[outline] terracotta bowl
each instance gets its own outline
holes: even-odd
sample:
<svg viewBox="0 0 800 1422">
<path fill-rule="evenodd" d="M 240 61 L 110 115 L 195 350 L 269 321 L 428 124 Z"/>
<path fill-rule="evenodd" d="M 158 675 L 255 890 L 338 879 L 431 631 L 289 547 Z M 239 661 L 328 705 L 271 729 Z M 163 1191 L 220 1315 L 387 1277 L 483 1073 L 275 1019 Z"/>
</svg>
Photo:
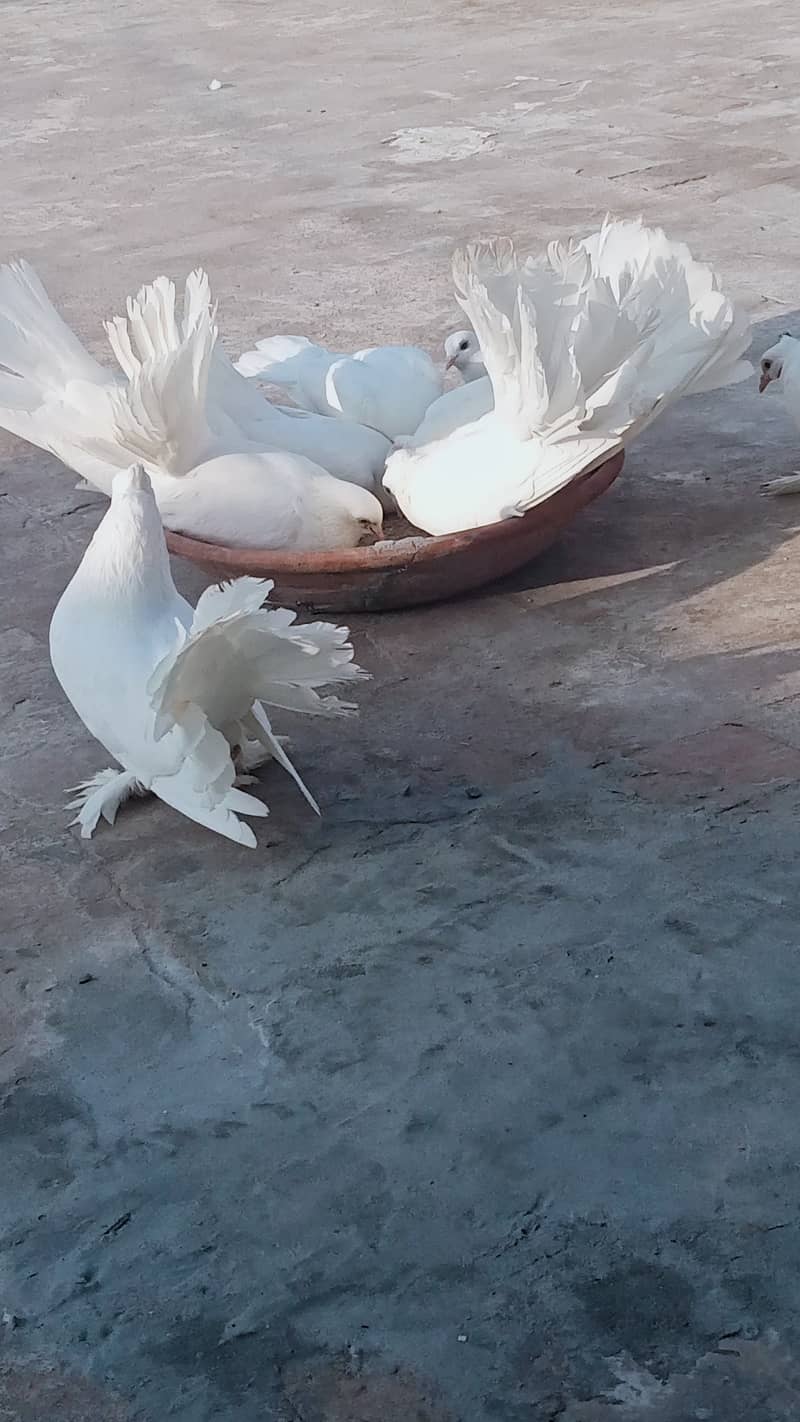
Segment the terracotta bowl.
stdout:
<svg viewBox="0 0 800 1422">
<path fill-rule="evenodd" d="M 170 552 L 199 566 L 215 582 L 247 574 L 274 579 L 276 601 L 321 612 L 384 611 L 445 600 L 491 582 L 519 568 L 550 546 L 584 506 L 604 492 L 621 472 L 624 457 L 622 452 L 583 474 L 522 517 L 450 535 L 434 537 L 421 534 L 399 517 L 386 520 L 387 541 L 346 551 L 302 553 L 234 548 L 208 543 L 167 530 L 166 537 Z"/>
</svg>

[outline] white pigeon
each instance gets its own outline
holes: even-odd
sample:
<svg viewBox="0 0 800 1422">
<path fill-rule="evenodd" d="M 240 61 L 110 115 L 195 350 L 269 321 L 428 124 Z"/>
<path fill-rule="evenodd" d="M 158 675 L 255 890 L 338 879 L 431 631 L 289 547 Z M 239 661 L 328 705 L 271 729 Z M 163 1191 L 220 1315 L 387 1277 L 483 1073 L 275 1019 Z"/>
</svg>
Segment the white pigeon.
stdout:
<svg viewBox="0 0 800 1422">
<path fill-rule="evenodd" d="M 444 347 L 446 360 L 445 369 L 456 369 L 465 384 L 486 377 L 486 368 L 478 339 L 472 330 L 461 329 L 449 334 L 445 340 Z"/>
<path fill-rule="evenodd" d="M 149 791 L 189 818 L 241 844 L 255 847 L 255 835 L 237 814 L 267 815 L 264 803 L 236 787 L 236 762 L 257 743 L 287 770 L 315 810 L 316 805 L 272 731 L 264 706 L 316 715 L 348 714 L 355 708 L 332 697 L 321 698 L 314 688 L 349 681 L 364 675 L 353 662 L 348 630 L 324 623 L 295 627 L 293 612 L 262 608 L 273 583 L 247 577 L 205 590 L 194 611 L 174 587 L 160 517 L 149 478 L 141 465 L 115 475 L 109 508 L 53 614 L 50 629 L 50 658 L 60 685 L 87 729 L 110 753 L 122 768 L 103 770 L 79 788 L 73 803 L 83 838 L 91 837 L 101 815 L 111 824 L 121 803 L 132 794 Z"/>
<path fill-rule="evenodd" d="M 606 220 L 601 231 L 576 244 L 551 244 L 545 259 L 521 261 L 508 240 L 474 245 L 454 254 L 453 271 L 457 297 L 477 335 L 494 393 L 494 410 L 443 439 L 414 449 L 399 449 L 389 458 L 384 482 L 409 522 L 436 536 L 517 517 L 620 449 L 676 398 L 745 379 L 753 368 L 741 358 L 750 340 L 749 322 L 721 292 L 713 272 L 693 259 L 688 248 L 640 222 Z"/>
<path fill-rule="evenodd" d="M 789 415 L 796 427 L 800 429 L 800 340 L 785 332 L 777 342 L 764 353 L 760 363 L 759 393 L 763 393 L 770 385 L 774 386 L 782 396 Z M 764 493 L 772 495 L 782 495 L 800 493 L 800 473 L 777 478 L 766 482 L 761 486 Z"/>
<path fill-rule="evenodd" d="M 490 379 L 486 374 L 447 391 L 429 406 L 421 423 L 412 436 L 395 441 L 395 448 L 416 448 L 445 438 L 456 430 L 480 419 L 494 409 L 494 394 Z"/>
<path fill-rule="evenodd" d="M 92 358 L 56 312 L 34 270 L 24 261 L 0 268 L 0 426 L 56 455 L 95 487 L 109 495 L 114 473 L 140 459 L 147 467 L 166 526 L 196 537 L 242 547 L 325 549 L 352 547 L 382 534 L 382 506 L 368 488 L 336 478 L 304 456 L 279 447 L 272 420 L 280 420 L 280 430 L 302 430 L 303 422 L 282 416 L 236 373 L 221 348 L 207 277 L 194 271 L 186 281 L 182 320 L 177 319 L 174 284 L 161 277 L 128 302 L 127 317 L 107 323 L 106 331 L 123 374 L 114 374 Z M 335 438 L 336 421 L 325 422 Z M 364 429 L 367 441 L 380 437 Z M 383 459 L 383 441 L 375 466 Z"/>
<path fill-rule="evenodd" d="M 334 418 L 294 407 L 274 405 L 263 397 L 255 383 L 238 373 L 218 342 L 215 351 L 210 390 L 212 409 L 222 406 L 239 429 L 258 447 L 287 451 L 306 457 L 335 477 L 365 487 L 389 507 L 381 484 L 385 463 L 392 447 L 391 441 L 377 430 L 344 417 Z M 203 283 L 204 297 L 210 306 L 211 300 L 206 277 L 198 273 Z"/>
<path fill-rule="evenodd" d="M 459 330 L 449 334 L 444 343 L 445 369 L 458 369 L 463 383 L 444 392 L 427 409 L 421 423 L 411 436 L 399 437 L 395 440 L 395 448 L 412 448 L 444 438 L 461 426 L 479 419 L 493 408 L 494 396 L 477 338 L 473 331 Z"/>
<path fill-rule="evenodd" d="M 349 418 L 383 433 L 389 440 L 414 433 L 427 408 L 443 391 L 443 377 L 425 351 L 411 346 L 387 346 L 364 349 L 351 356 L 334 353 L 299 336 L 284 335 L 258 340 L 255 349 L 242 354 L 235 368 L 247 378 L 257 378 L 286 389 L 298 406 L 322 415 Z"/>
</svg>

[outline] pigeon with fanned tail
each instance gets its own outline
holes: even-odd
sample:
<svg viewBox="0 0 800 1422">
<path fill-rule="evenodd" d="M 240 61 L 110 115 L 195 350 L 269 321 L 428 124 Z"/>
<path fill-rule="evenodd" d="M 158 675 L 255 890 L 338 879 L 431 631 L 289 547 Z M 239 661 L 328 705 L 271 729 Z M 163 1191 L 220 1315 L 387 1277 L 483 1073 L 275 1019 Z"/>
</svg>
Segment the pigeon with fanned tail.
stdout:
<svg viewBox="0 0 800 1422">
<path fill-rule="evenodd" d="M 410 522 L 432 534 L 446 534 L 519 516 L 622 448 L 677 398 L 745 379 L 753 369 L 742 357 L 750 341 L 749 323 L 720 290 L 712 270 L 694 260 L 687 247 L 636 221 L 606 221 L 599 232 L 577 243 L 551 245 L 544 260 L 519 260 L 510 240 L 476 244 L 456 253 L 452 262 L 456 294 L 477 336 L 493 391 L 494 410 L 437 441 L 394 452 L 383 481 Z"/>
<path fill-rule="evenodd" d="M 122 374 L 111 372 L 93 359 L 58 315 L 33 269 L 23 261 L 0 268 L 0 426 L 56 455 L 94 487 L 109 495 L 114 474 L 137 460 L 146 464 L 166 527 L 231 546 L 312 549 L 351 548 L 381 535 L 382 507 L 374 492 L 389 443 L 373 430 L 312 416 L 296 418 L 271 407 L 257 389 L 237 374 L 221 347 L 207 277 L 199 270 L 186 280 L 182 317 L 177 314 L 174 284 L 161 277 L 128 301 L 127 316 L 107 323 L 106 330 Z M 307 456 L 327 459 L 339 478 Z"/>
<path fill-rule="evenodd" d="M 355 664 L 347 630 L 322 622 L 297 627 L 293 612 L 262 606 L 273 584 L 248 577 L 205 590 L 193 610 L 174 587 L 160 518 L 149 478 L 140 465 L 115 477 L 110 506 L 53 615 L 50 628 L 50 658 L 61 687 L 89 732 L 110 752 L 120 768 L 103 770 L 79 788 L 73 804 L 83 837 L 91 837 L 101 815 L 112 824 L 120 806 L 131 794 L 150 792 L 192 820 L 250 848 L 256 845 L 254 833 L 238 815 L 264 816 L 269 812 L 263 802 L 240 788 L 239 770 L 252 769 L 259 759 L 273 757 L 290 774 L 312 807 L 319 809 L 273 731 L 265 707 L 321 716 L 347 715 L 356 709 L 349 703 L 318 694 L 318 687 L 350 682 L 364 675 Z"/>
<path fill-rule="evenodd" d="M 283 387 L 300 408 L 336 418 L 349 418 L 383 433 L 389 440 L 412 434 L 420 423 L 428 406 L 443 392 L 443 377 L 425 351 L 411 346 L 386 346 L 364 349 L 351 356 L 335 353 L 300 336 L 283 335 L 257 340 L 255 349 L 243 354 L 235 365 L 240 374 Z"/>
</svg>

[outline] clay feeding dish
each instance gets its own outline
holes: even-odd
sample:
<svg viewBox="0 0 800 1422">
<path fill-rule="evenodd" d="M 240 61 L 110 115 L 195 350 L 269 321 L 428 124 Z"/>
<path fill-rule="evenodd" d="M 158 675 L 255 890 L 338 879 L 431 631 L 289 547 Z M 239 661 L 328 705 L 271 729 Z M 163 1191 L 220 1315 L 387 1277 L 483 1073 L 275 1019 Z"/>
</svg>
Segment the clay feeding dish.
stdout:
<svg viewBox="0 0 800 1422">
<path fill-rule="evenodd" d="M 437 538 L 420 533 L 399 517 L 388 517 L 386 527 L 389 538 L 370 546 L 331 552 L 298 552 L 232 548 L 166 531 L 169 552 L 199 566 L 213 582 L 250 574 L 275 580 L 274 601 L 326 613 L 392 610 L 445 600 L 492 582 L 524 566 L 551 545 L 584 507 L 607 490 L 622 470 L 624 456 L 621 451 L 598 466 L 591 468 L 522 517 Z"/>
</svg>

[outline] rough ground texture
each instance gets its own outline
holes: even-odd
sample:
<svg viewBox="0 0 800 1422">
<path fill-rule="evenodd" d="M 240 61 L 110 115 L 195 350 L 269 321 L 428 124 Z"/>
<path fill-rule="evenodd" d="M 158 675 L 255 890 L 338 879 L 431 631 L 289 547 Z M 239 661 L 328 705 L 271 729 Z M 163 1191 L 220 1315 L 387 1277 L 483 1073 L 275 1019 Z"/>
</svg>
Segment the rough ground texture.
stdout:
<svg viewBox="0 0 800 1422">
<path fill-rule="evenodd" d="M 323 724 L 295 728 L 296 759 L 325 806 L 318 824 L 276 772 L 263 777 L 273 813 L 256 853 L 235 849 L 152 803 L 137 803 L 85 845 L 67 827 L 63 789 L 107 762 L 61 698 L 46 661 L 47 618 L 103 509 L 50 459 L 2 437 L 2 844 L 5 907 L 0 1130 L 0 1417 L 30 1422 L 783 1422 L 800 1416 L 797 825 L 800 746 L 796 503 L 760 500 L 759 481 L 794 470 L 798 443 L 776 400 L 743 388 L 680 407 L 634 449 L 621 481 L 550 554 L 506 585 L 452 606 L 353 622 L 359 659 L 374 671 L 356 736 Z M 438 342 L 458 316 L 448 288 L 447 253 L 460 237 L 509 230 L 535 247 L 614 211 L 660 220 L 711 259 L 754 316 L 756 354 L 791 324 L 800 291 L 798 25 L 791 0 L 644 0 L 636 6 L 446 0 L 438 5 L 208 2 L 3 4 L 3 257 L 25 252 L 92 349 L 102 349 L 101 322 L 143 278 L 209 265 L 230 350 L 271 329 L 295 329 L 346 347 L 379 338 Z"/>
</svg>

